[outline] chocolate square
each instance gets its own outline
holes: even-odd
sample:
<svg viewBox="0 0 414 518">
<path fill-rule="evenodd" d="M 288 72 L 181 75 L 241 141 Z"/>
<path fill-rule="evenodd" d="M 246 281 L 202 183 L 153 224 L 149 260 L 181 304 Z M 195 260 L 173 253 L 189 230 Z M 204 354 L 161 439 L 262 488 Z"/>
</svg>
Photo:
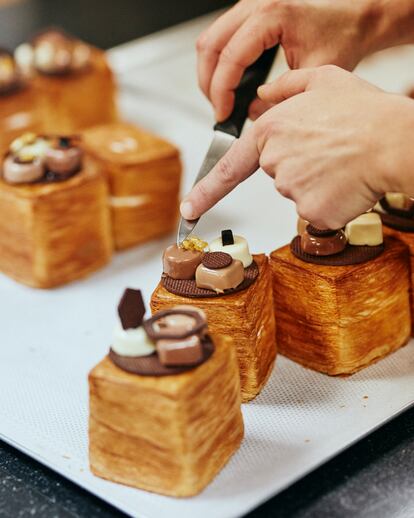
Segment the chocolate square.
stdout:
<svg viewBox="0 0 414 518">
<path fill-rule="evenodd" d="M 222 242 L 223 246 L 232 245 L 234 244 L 234 239 L 233 235 L 232 230 L 228 229 L 226 230 L 222 230 L 221 233 Z"/>
</svg>

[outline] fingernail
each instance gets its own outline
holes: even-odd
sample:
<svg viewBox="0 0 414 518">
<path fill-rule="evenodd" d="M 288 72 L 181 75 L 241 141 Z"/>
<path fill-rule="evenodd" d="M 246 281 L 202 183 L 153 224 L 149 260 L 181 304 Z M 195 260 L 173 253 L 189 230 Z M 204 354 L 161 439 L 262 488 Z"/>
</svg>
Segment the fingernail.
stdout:
<svg viewBox="0 0 414 518">
<path fill-rule="evenodd" d="M 180 207 L 180 211 L 183 218 L 189 220 L 193 219 L 193 207 L 191 202 L 185 200 L 181 203 Z"/>
</svg>

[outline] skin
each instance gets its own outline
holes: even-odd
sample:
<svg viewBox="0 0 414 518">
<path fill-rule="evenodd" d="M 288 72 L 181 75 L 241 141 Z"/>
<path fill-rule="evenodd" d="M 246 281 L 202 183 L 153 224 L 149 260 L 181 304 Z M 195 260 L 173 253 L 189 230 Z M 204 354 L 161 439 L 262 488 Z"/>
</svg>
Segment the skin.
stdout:
<svg viewBox="0 0 414 518">
<path fill-rule="evenodd" d="M 328 64 L 334 64 L 351 71 L 363 57 L 377 50 L 413 40 L 414 20 L 414 3 L 409 0 L 240 0 L 237 4 L 219 18 L 198 38 L 197 45 L 199 86 L 214 106 L 216 120 L 223 120 L 231 114 L 234 101 L 234 91 L 238 85 L 244 70 L 258 58 L 264 50 L 280 43 L 284 50 L 289 68 L 294 69 L 312 67 Z M 266 105 L 257 100 L 251 107 L 252 118 L 256 117 L 266 109 Z"/>
<path fill-rule="evenodd" d="M 274 82 L 259 88 L 258 94 L 263 101 L 272 105 L 233 145 L 228 152 L 206 177 L 196 185 L 180 206 L 183 218 L 192 219 L 199 217 L 260 167 L 274 179 L 275 187 L 280 193 L 296 202 L 298 215 L 320 228 L 340 228 L 349 221 L 371 208 L 385 192 L 398 191 L 414 196 L 414 152 L 411 136 L 414 132 L 414 102 L 409 98 L 384 92 L 350 73 L 332 65 L 287 72 Z"/>
<path fill-rule="evenodd" d="M 279 42 L 283 47 L 289 66 L 293 69 L 271 84 L 259 88 L 258 97 L 250 106 L 250 117 L 257 121 L 233 146 L 207 177 L 194 188 L 181 205 L 182 216 L 188 220 L 199 217 L 261 166 L 275 181 L 276 190 L 295 201 L 299 215 L 321 228 L 338 228 L 370 208 L 387 191 L 399 191 L 414 196 L 414 160 L 410 137 L 414 127 L 412 101 L 399 96 L 388 94 L 337 67 L 323 65 L 333 63 L 351 71 L 365 55 L 384 48 L 414 41 L 414 1 L 408 0 L 241 0 L 202 34 L 197 43 L 199 84 L 204 93 L 212 101 L 217 120 L 225 119 L 233 110 L 234 92 L 246 67 L 255 61 L 264 50 Z"/>
</svg>

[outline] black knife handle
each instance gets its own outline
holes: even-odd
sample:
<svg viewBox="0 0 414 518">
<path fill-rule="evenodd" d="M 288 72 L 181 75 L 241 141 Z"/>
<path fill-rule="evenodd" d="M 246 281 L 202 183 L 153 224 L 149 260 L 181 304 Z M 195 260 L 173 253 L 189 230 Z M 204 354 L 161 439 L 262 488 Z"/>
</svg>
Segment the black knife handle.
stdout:
<svg viewBox="0 0 414 518">
<path fill-rule="evenodd" d="M 251 103 L 255 98 L 257 94 L 257 88 L 264 83 L 268 75 L 276 55 L 279 45 L 266 50 L 255 62 L 246 69 L 242 77 L 239 85 L 235 92 L 235 102 L 232 114 L 225 120 L 215 124 L 214 129 L 225 132 L 238 138 L 240 135 L 243 127 L 248 115 L 248 110 Z"/>
</svg>

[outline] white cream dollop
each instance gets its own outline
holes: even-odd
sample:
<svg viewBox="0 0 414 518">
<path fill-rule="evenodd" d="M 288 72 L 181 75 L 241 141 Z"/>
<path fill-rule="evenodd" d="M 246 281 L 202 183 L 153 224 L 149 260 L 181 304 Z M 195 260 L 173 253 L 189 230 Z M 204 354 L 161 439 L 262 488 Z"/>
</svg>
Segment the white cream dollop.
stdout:
<svg viewBox="0 0 414 518">
<path fill-rule="evenodd" d="M 209 244 L 209 248 L 210 252 L 223 252 L 227 253 L 234 259 L 238 259 L 243 263 L 243 267 L 246 268 L 251 265 L 253 261 L 253 257 L 250 253 L 249 248 L 247 241 L 244 237 L 240 236 L 234 235 L 234 244 L 230 245 L 223 246 L 221 237 L 216 238 Z"/>
<path fill-rule="evenodd" d="M 155 346 L 150 340 L 142 326 L 135 329 L 123 329 L 119 322 L 114 331 L 112 345 L 112 350 L 119 355 L 131 357 L 151 355 L 155 350 Z"/>
</svg>

